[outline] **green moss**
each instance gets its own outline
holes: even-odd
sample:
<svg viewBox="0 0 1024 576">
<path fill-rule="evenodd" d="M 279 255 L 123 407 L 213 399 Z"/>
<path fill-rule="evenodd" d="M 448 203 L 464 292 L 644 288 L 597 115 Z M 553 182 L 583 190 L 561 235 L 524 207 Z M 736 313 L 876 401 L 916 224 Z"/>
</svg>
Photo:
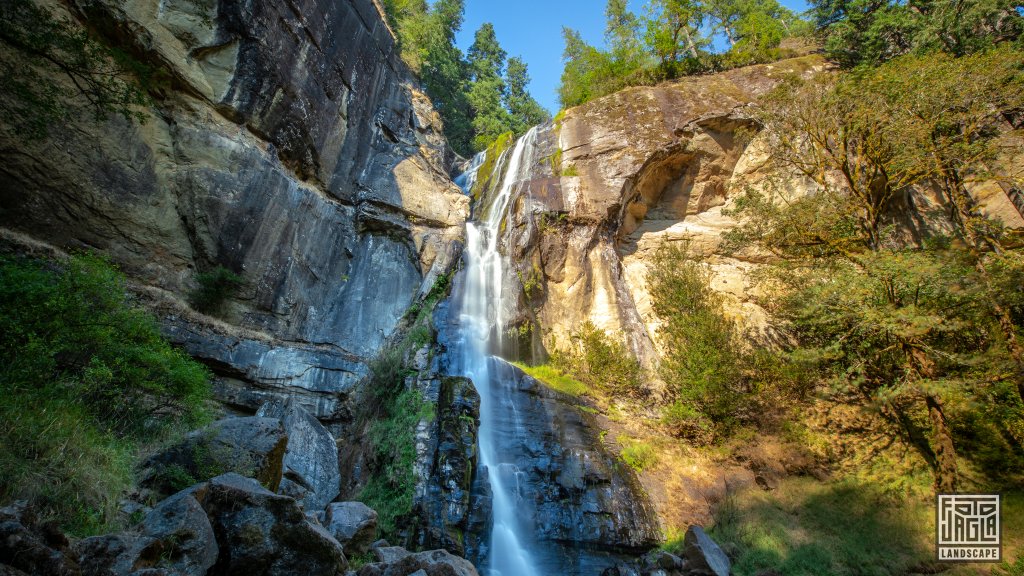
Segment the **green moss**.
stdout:
<svg viewBox="0 0 1024 576">
<path fill-rule="evenodd" d="M 513 132 L 507 132 L 502 134 L 487 148 L 484 162 L 479 168 L 477 174 L 477 179 L 471 191 L 472 196 L 475 201 L 481 200 L 484 196 L 487 190 L 497 184 L 500 179 L 500 174 L 495 174 L 495 170 L 497 163 L 501 156 L 508 150 L 515 140 Z"/>
<path fill-rule="evenodd" d="M 554 153 L 547 157 L 551 169 L 554 176 L 558 177 L 562 175 L 562 168 L 563 150 L 559 147 Z"/>
<path fill-rule="evenodd" d="M 571 164 L 562 172 L 562 176 L 569 177 L 575 177 L 579 176 L 579 172 L 577 167 L 575 163 Z"/>
<path fill-rule="evenodd" d="M 561 130 L 563 125 L 566 114 L 566 110 L 562 108 L 555 116 L 553 120 L 553 124 L 554 130 L 556 135 L 560 135 Z"/>
<path fill-rule="evenodd" d="M 573 396 L 580 396 L 586 394 L 589 390 L 586 385 L 566 374 L 559 369 L 551 365 L 546 364 L 535 366 L 529 366 L 519 363 L 514 364 L 532 377 L 555 390 Z"/>
</svg>

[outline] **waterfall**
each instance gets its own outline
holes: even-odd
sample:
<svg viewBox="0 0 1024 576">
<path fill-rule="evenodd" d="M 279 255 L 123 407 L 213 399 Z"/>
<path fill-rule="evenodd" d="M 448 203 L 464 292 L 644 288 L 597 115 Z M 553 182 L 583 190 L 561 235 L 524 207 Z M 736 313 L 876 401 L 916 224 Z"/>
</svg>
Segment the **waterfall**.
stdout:
<svg viewBox="0 0 1024 576">
<path fill-rule="evenodd" d="M 516 142 L 514 148 L 496 161 L 497 171 L 507 162 L 503 182 L 485 213 L 477 215 L 477 221 L 467 222 L 465 258 L 465 292 L 458 312 L 461 350 L 459 355 L 460 371 L 474 382 L 481 398 L 479 436 L 480 464 L 487 468 L 492 497 L 492 530 L 490 536 L 489 568 L 491 576 L 539 576 L 539 572 L 527 548 L 531 539 L 530 529 L 518 513 L 523 507 L 519 482 L 521 474 L 515 464 L 503 454 L 496 439 L 495 423 L 499 420 L 521 428 L 515 408 L 502 387 L 495 385 L 489 358 L 490 350 L 500 350 L 505 324 L 503 300 L 503 277 L 506 267 L 499 249 L 503 226 L 512 192 L 517 182 L 528 178 L 535 154 L 537 128 L 533 128 Z M 478 156 L 459 182 L 467 191 L 475 180 L 484 157 Z"/>
</svg>

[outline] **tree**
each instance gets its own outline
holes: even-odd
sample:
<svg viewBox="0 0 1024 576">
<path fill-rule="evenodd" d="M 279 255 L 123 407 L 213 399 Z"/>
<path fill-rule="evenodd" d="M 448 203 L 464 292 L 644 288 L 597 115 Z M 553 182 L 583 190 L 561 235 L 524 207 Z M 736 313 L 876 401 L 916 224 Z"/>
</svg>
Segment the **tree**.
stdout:
<svg viewBox="0 0 1024 576">
<path fill-rule="evenodd" d="M 829 78 L 787 84 L 765 99 L 759 116 L 771 140 L 775 162 L 818 183 L 817 192 L 800 198 L 784 194 L 784 181 L 773 198 L 752 192 L 737 202 L 745 223 L 732 241 L 757 243 L 781 258 L 772 278 L 783 297 L 769 307 L 792 324 L 802 357 L 811 357 L 828 377 L 832 399 L 857 403 L 892 422 L 934 472 L 936 491 L 955 491 L 959 480 L 958 445 L 971 439 L 957 434 L 957 423 L 980 412 L 999 416 L 992 423 L 1008 446 L 1019 445 L 1024 391 L 1019 338 L 1022 327 L 1019 288 L 1009 288 L 1024 272 L 1024 257 L 998 249 L 998 229 L 975 213 L 958 208 L 969 195 L 960 180 L 977 171 L 992 154 L 991 130 L 1001 109 L 1020 107 L 1020 54 L 998 51 L 961 60 L 940 56 L 899 59 L 886 66 L 836 80 Z M 955 242 L 932 229 L 916 242 L 900 233 L 897 221 L 910 207 L 902 198 L 910 189 L 936 186 L 950 198 L 953 233 L 965 241 Z"/>
<path fill-rule="evenodd" d="M 612 66 L 610 73 L 620 78 L 625 78 L 634 74 L 645 66 L 645 57 L 640 35 L 641 21 L 637 16 L 628 10 L 626 0 L 608 0 L 606 8 L 606 22 L 605 39 L 609 49 Z"/>
<path fill-rule="evenodd" d="M 700 31 L 705 15 L 703 6 L 692 0 L 651 0 L 648 6 L 648 16 L 645 22 L 646 26 L 645 40 L 649 48 L 658 60 L 660 68 L 667 77 L 676 77 L 681 71 L 680 64 L 684 57 L 695 60 L 699 58 L 701 49 L 709 44 L 711 39 L 703 36 Z"/>
<path fill-rule="evenodd" d="M 422 30 L 416 36 L 420 38 L 418 48 L 421 64 L 420 74 L 427 92 L 438 109 L 444 123 L 444 132 L 452 148 L 460 154 L 469 155 L 472 151 L 472 126 L 467 92 L 469 79 L 469 72 L 462 53 L 455 45 L 455 36 L 462 24 L 464 9 L 463 0 L 438 0 L 423 18 L 421 25 L 412 21 L 405 27 Z"/>
<path fill-rule="evenodd" d="M 517 136 L 523 134 L 531 127 L 546 121 L 550 119 L 550 115 L 530 94 L 527 89 L 529 78 L 527 64 L 519 57 L 513 57 L 508 60 L 506 75 L 507 88 L 506 105 L 511 117 L 513 131 Z"/>
<path fill-rule="evenodd" d="M 847 68 L 862 64 L 877 65 L 903 54 L 942 51 L 959 56 L 981 51 L 1001 43 L 1016 40 L 1024 29 L 1024 21 L 1014 2 L 1007 0 L 973 0 L 966 2 L 947 0 L 916 0 L 904 3 L 893 0 L 819 0 L 813 3 L 811 13 L 825 41 L 825 53 Z"/>
<path fill-rule="evenodd" d="M 476 151 L 484 150 L 502 134 L 512 129 L 512 119 L 503 105 L 507 91 L 503 77 L 507 53 L 500 47 L 492 23 L 484 23 L 475 34 L 473 43 L 468 51 L 468 63 L 472 78 L 468 98 L 473 114 L 472 124 L 474 133 L 473 146 Z"/>
<path fill-rule="evenodd" d="M 0 106 L 6 124 L 23 134 L 37 138 L 44 136 L 52 124 L 62 121 L 82 109 L 90 111 L 96 119 L 103 119 L 112 113 L 141 122 L 146 119 L 140 108 L 151 103 L 145 86 L 155 81 L 154 71 L 122 52 L 109 47 L 69 20 L 55 15 L 50 9 L 39 6 L 30 0 L 8 0 L 0 4 L 0 42 L 13 49 L 0 59 L 0 90 L 5 96 Z M 73 96 L 55 79 L 54 75 L 62 75 L 74 89 Z"/>
</svg>

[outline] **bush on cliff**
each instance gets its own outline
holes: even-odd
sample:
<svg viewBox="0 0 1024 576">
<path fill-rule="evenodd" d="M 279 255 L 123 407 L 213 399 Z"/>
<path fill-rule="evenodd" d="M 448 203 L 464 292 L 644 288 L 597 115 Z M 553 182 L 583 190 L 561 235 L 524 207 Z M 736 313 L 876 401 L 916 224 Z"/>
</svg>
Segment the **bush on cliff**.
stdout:
<svg viewBox="0 0 1024 576">
<path fill-rule="evenodd" d="M 0 502 L 28 498 L 47 517 L 57 520 L 74 534 L 97 533 L 117 524 L 116 503 L 130 483 L 139 448 L 162 440 L 178 430 L 201 422 L 207 415 L 205 403 L 209 395 L 208 371 L 163 339 L 153 318 L 127 300 L 123 278 L 108 262 L 96 256 L 80 255 L 63 262 L 47 262 L 23 258 L 0 258 L 0 488 Z"/>
</svg>

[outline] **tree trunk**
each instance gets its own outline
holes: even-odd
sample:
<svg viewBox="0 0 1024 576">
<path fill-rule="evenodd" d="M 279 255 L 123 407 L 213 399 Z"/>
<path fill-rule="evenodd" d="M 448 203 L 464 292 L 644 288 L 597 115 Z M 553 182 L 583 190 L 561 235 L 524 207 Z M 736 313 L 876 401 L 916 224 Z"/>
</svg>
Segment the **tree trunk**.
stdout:
<svg viewBox="0 0 1024 576">
<path fill-rule="evenodd" d="M 933 448 L 936 458 L 936 464 L 933 469 L 935 480 L 935 493 L 951 494 L 956 492 L 958 485 L 958 477 L 955 448 L 953 444 L 951 432 L 940 402 L 934 395 L 926 394 L 925 399 L 933 429 Z"/>
</svg>

